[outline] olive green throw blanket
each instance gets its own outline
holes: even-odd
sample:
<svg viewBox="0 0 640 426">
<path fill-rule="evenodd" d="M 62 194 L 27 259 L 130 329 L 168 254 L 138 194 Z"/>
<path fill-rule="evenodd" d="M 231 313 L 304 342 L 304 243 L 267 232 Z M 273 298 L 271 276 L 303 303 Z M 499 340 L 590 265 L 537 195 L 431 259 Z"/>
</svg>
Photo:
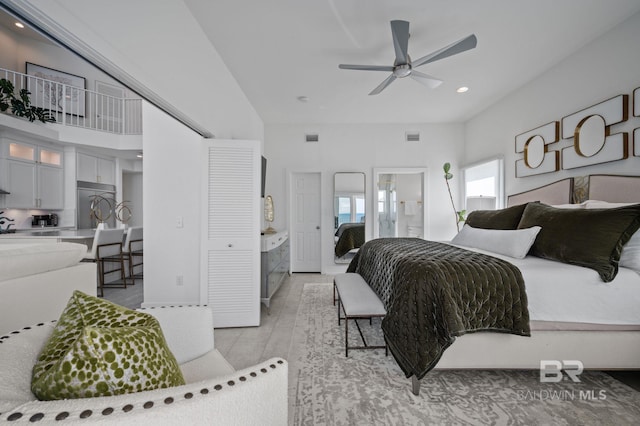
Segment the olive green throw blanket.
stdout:
<svg viewBox="0 0 640 426">
<path fill-rule="evenodd" d="M 359 273 L 378 295 L 385 306 L 387 313 L 382 323 L 385 339 L 394 357 L 407 377 L 415 375 L 419 380 L 437 364 L 445 349 L 453 343 L 456 337 L 470 332 L 485 331 L 501 332 L 525 336 L 530 336 L 527 300 L 523 278 L 518 268 L 507 262 L 494 257 L 462 249 L 446 244 L 411 238 L 383 238 L 370 241 L 364 244 L 349 265 L 348 272 Z"/>
</svg>

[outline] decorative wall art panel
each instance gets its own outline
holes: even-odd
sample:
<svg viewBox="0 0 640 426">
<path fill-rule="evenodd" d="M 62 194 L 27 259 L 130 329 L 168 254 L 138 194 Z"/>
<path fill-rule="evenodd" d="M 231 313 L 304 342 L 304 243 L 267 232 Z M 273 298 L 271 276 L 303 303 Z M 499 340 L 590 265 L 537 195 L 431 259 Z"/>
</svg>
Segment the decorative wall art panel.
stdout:
<svg viewBox="0 0 640 426">
<path fill-rule="evenodd" d="M 619 95 L 617 96 L 562 118 L 562 138 L 565 139 L 573 138 L 580 122 L 589 116 L 594 115 L 600 115 L 604 120 L 607 127 L 628 120 L 628 106 L 629 102 L 628 95 Z"/>
<path fill-rule="evenodd" d="M 640 117 L 640 88 L 636 88 L 633 93 L 633 115 L 636 117 Z"/>
<path fill-rule="evenodd" d="M 559 151 L 549 151 L 549 145 L 558 141 L 559 133 L 559 122 L 555 121 L 515 136 L 515 152 L 524 154 L 523 158 L 516 161 L 516 177 L 522 177 L 535 175 L 552 172 L 559 170 Z"/>
<path fill-rule="evenodd" d="M 577 145 L 563 148 L 562 153 L 562 169 L 571 169 L 591 165 L 615 161 L 628 158 L 628 135 L 626 132 L 612 135 L 602 139 L 601 147 L 593 155 L 585 155 L 577 152 Z"/>
<path fill-rule="evenodd" d="M 634 137 L 633 135 L 634 141 L 634 156 L 636 156 L 640 157 L 640 128 L 636 128 L 635 130 L 634 128 Z"/>
<path fill-rule="evenodd" d="M 32 63 L 26 62 L 26 74 L 36 78 L 28 78 L 27 83 L 28 90 L 32 93 L 32 102 L 34 106 L 38 106 L 50 111 L 63 112 L 81 117 L 85 116 L 85 94 L 86 82 L 85 78 Z"/>
<path fill-rule="evenodd" d="M 628 95 L 620 95 L 563 118 L 562 123 L 562 136 L 567 139 L 574 138 L 574 146 L 567 147 L 562 150 L 562 169 L 569 169 L 625 159 L 629 156 L 627 132 L 610 135 L 610 125 L 628 120 Z"/>
</svg>

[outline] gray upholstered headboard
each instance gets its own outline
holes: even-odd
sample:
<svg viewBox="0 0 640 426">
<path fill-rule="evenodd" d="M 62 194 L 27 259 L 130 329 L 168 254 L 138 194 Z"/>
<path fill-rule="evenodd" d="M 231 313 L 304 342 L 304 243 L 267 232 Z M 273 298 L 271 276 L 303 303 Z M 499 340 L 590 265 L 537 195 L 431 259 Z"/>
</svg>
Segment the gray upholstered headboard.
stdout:
<svg viewBox="0 0 640 426">
<path fill-rule="evenodd" d="M 612 202 L 636 202 L 640 203 L 640 176 L 595 175 L 589 175 L 589 182 L 588 199 Z"/>
<path fill-rule="evenodd" d="M 508 196 L 507 201 L 507 206 L 511 206 L 536 201 L 551 205 L 566 204 L 583 201 L 587 199 L 611 202 L 636 202 L 640 203 L 640 176 L 602 175 L 591 175 L 587 177 L 578 177 L 578 183 L 574 182 L 574 178 L 567 178 L 544 186 Z"/>
<path fill-rule="evenodd" d="M 568 178 L 537 188 L 516 194 L 510 195 L 507 198 L 507 206 L 517 205 L 535 201 L 539 201 L 543 203 L 551 205 L 570 204 L 572 201 L 574 182 L 574 178 Z"/>
</svg>

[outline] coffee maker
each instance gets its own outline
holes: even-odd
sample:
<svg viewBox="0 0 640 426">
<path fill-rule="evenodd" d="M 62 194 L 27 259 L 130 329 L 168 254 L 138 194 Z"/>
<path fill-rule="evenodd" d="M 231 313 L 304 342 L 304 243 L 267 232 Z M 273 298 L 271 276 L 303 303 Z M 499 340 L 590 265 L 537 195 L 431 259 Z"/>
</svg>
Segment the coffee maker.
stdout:
<svg viewBox="0 0 640 426">
<path fill-rule="evenodd" d="M 33 215 L 32 223 L 32 227 L 45 227 L 58 226 L 58 215 L 54 213 L 42 215 Z"/>
</svg>

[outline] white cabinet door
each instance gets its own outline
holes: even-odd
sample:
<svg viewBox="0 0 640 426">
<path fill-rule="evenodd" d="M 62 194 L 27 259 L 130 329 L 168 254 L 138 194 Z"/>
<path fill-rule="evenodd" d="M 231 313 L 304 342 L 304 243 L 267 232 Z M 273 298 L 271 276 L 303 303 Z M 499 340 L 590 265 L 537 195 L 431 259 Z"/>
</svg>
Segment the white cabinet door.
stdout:
<svg viewBox="0 0 640 426">
<path fill-rule="evenodd" d="M 6 206 L 12 208 L 34 208 L 38 207 L 36 201 L 37 197 L 36 174 L 36 164 L 19 161 L 10 160 L 6 160 L 7 168 L 7 188 L 3 188 L 11 193 L 6 196 Z"/>
<path fill-rule="evenodd" d="M 87 154 L 81 153 L 77 153 L 77 180 L 98 183 L 115 185 L 115 163 L 113 160 L 102 158 Z"/>
<path fill-rule="evenodd" d="M 44 209 L 57 209 L 59 210 L 64 208 L 64 194 L 63 190 L 64 184 L 63 168 L 40 165 L 38 167 L 38 207 Z"/>
<path fill-rule="evenodd" d="M 77 153 L 77 180 L 91 182 L 96 182 L 97 180 L 98 159 L 97 157 L 81 153 Z"/>
<path fill-rule="evenodd" d="M 201 302 L 212 307 L 215 327 L 259 326 L 260 322 L 260 216 L 260 145 L 258 141 L 215 141 L 205 141 L 203 156 L 203 205 L 201 277 Z"/>
<path fill-rule="evenodd" d="M 97 160 L 98 181 L 99 183 L 115 185 L 115 161 L 99 158 Z"/>
</svg>

